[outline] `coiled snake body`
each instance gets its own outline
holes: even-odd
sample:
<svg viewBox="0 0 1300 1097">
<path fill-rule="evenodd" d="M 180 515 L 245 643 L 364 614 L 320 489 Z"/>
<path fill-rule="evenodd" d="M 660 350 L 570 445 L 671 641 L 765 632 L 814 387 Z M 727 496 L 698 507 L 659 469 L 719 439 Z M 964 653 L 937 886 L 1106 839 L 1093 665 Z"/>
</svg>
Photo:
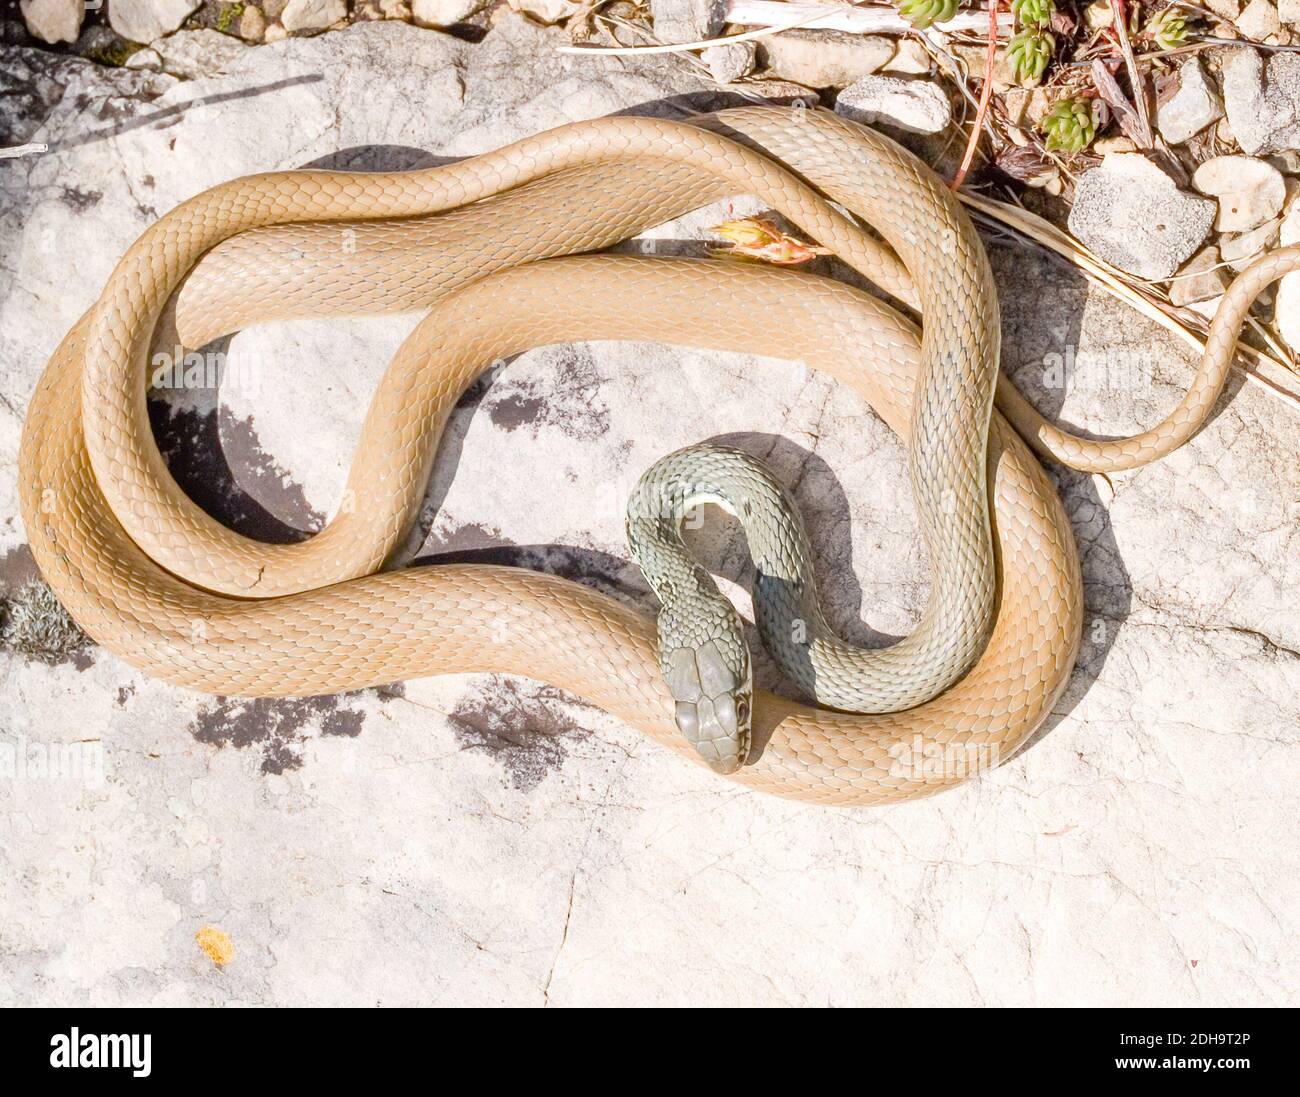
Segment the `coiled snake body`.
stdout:
<svg viewBox="0 0 1300 1097">
<path fill-rule="evenodd" d="M 32 396 L 18 468 L 24 524 L 43 576 L 79 623 L 99 643 L 146 672 L 190 688 L 226 694 L 281 696 L 329 693 L 444 672 L 515 672 L 570 690 L 689 757 L 657 659 L 655 622 L 608 597 L 557 577 L 504 567 L 455 565 L 381 571 L 414 521 L 442 428 L 461 393 L 491 360 L 542 344 L 589 339 L 652 340 L 801 360 L 852 385 L 909 444 L 918 506 L 935 573 L 929 616 L 952 599 L 976 624 L 971 640 L 935 634 L 948 688 L 906 710 L 863 715 L 826 711 L 755 690 L 748 760 L 731 778 L 758 789 L 825 803 L 873 804 L 924 795 L 963 780 L 965 768 L 915 766 L 918 755 L 974 748 L 1005 759 L 1044 719 L 1066 683 L 1079 643 L 1082 611 L 1078 562 L 1066 518 L 1042 470 L 1005 418 L 988 412 L 991 391 L 1033 445 L 1084 468 L 1129 467 L 1174 448 L 1200 425 L 1222 385 L 1242 315 L 1261 286 L 1296 265 L 1296 248 L 1275 253 L 1234 284 L 1216 321 L 1198 380 L 1172 417 L 1137 439 L 1102 443 L 1074 439 L 1043 423 L 997 375 L 997 303 L 982 246 L 940 179 L 889 140 L 826 113 L 747 108 L 685 123 L 630 117 L 576 123 L 452 165 L 406 173 L 285 172 L 238 179 L 193 197 L 162 218 L 127 251 L 98 300 L 58 347 Z M 429 309 L 395 357 L 370 406 L 348 482 L 349 496 L 368 505 L 342 509 L 313 539 L 289 546 L 254 543 L 220 526 L 173 483 L 152 439 L 146 405 L 146 356 L 157 327 L 191 348 L 263 319 Z M 896 298 L 921 310 L 924 331 L 871 297 L 834 281 L 737 263 L 585 255 L 722 196 L 754 193 Z M 951 515 L 962 528 L 956 579 L 948 558 Z M 886 243 L 857 226 L 832 200 L 871 223 Z"/>
</svg>

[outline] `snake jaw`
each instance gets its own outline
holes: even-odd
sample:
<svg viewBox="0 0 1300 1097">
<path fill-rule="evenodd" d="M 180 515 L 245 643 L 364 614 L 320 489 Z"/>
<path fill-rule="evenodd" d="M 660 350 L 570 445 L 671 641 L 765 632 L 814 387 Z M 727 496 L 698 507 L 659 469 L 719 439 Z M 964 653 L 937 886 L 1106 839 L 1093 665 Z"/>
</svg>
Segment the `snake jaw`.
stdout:
<svg viewBox="0 0 1300 1097">
<path fill-rule="evenodd" d="M 726 775 L 737 772 L 745 762 L 751 741 L 752 681 L 747 649 L 741 646 L 739 659 L 728 659 L 717 640 L 709 640 L 696 647 L 677 648 L 665 654 L 662 667 L 665 679 L 675 700 L 674 717 L 680 731 L 715 772 Z"/>
</svg>

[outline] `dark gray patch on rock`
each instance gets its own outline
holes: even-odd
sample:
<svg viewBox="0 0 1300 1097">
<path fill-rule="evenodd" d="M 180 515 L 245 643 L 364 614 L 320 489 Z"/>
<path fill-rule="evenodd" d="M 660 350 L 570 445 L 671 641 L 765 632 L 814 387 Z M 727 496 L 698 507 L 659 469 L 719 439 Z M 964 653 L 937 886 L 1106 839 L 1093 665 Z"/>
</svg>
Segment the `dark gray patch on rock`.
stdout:
<svg viewBox="0 0 1300 1097">
<path fill-rule="evenodd" d="M 609 431 L 609 410 L 594 397 L 601 380 L 594 356 L 584 347 L 561 348 L 561 361 L 554 375 L 543 378 L 513 380 L 508 373 L 497 376 L 482 402 L 492 422 L 508 432 L 528 426 L 534 434 L 546 427 L 556 429 L 579 441 L 593 441 Z"/>
<path fill-rule="evenodd" d="M 79 213 L 86 212 L 98 204 L 103 198 L 102 191 L 84 190 L 73 187 L 63 186 L 60 191 L 60 200 L 70 208 Z"/>
<path fill-rule="evenodd" d="M 0 558 L 0 595 L 11 595 L 40 579 L 40 573 L 29 546 L 23 543 L 8 550 Z"/>
<path fill-rule="evenodd" d="M 527 792 L 538 786 L 549 773 L 560 768 L 568 754 L 566 743 L 586 737 L 587 732 L 565 712 L 565 707 L 583 704 L 561 690 L 526 680 L 492 675 L 482 689 L 459 703 L 448 718 L 456 739 L 462 750 L 488 753 L 500 763 L 516 789 Z"/>
<path fill-rule="evenodd" d="M 238 749 L 254 748 L 261 751 L 263 774 L 280 774 L 302 767 L 302 744 L 308 739 L 308 727 L 315 724 L 323 736 L 357 737 L 362 731 L 365 714 L 354 702 L 369 693 L 385 700 L 405 695 L 400 685 L 342 694 L 301 698 L 217 698 L 199 711 L 188 730 L 198 741 L 219 747 L 232 746 Z"/>
</svg>

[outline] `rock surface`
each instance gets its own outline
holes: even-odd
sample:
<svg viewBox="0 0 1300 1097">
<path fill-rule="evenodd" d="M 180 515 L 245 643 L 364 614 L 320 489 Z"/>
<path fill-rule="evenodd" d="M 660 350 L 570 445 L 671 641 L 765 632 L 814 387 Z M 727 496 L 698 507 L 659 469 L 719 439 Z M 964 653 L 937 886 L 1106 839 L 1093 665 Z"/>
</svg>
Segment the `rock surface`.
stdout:
<svg viewBox="0 0 1300 1097">
<path fill-rule="evenodd" d="M 410 9 L 416 22 L 422 25 L 434 27 L 448 27 L 460 22 L 486 7 L 488 0 L 413 0 Z"/>
<path fill-rule="evenodd" d="M 201 0 L 113 0 L 107 6 L 110 25 L 121 36 L 131 41 L 148 44 L 178 29 L 185 19 L 201 6 Z"/>
<path fill-rule="evenodd" d="M 540 22 L 547 24 L 554 24 L 576 13 L 581 5 L 574 0 L 509 0 L 510 5 L 514 10 L 524 12 Z"/>
<path fill-rule="evenodd" d="M 53 44 L 62 42 L 71 43 L 77 39 L 85 12 L 84 0 L 21 0 L 20 9 L 24 22 L 31 33 L 42 41 Z"/>
<path fill-rule="evenodd" d="M 1300 148 L 1300 53 L 1277 53 L 1266 62 L 1256 50 L 1232 47 L 1222 62 L 1222 88 L 1227 116 L 1234 136 L 1244 152 L 1254 156 Z"/>
<path fill-rule="evenodd" d="M 281 25 L 289 32 L 323 30 L 347 16 L 347 0 L 289 0 L 280 16 Z"/>
<path fill-rule="evenodd" d="M 726 0 L 649 0 L 655 36 L 663 43 L 681 43 L 699 41 L 717 37 L 721 31 L 725 20 Z"/>
<path fill-rule="evenodd" d="M 1300 354 L 1300 270 L 1282 277 L 1278 287 L 1275 312 L 1279 331 L 1293 352 Z M 1280 226 L 1279 243 L 1283 246 L 1300 245 L 1300 201 L 1293 201 Z"/>
<path fill-rule="evenodd" d="M 1081 175 L 1069 219 L 1070 230 L 1091 249 L 1117 267 L 1143 278 L 1162 279 L 1171 276 L 1201 245 L 1215 220 L 1216 203 L 1179 190 L 1173 180 L 1142 154 L 1117 153 L 1106 157 L 1101 165 Z"/>
<path fill-rule="evenodd" d="M 1257 158 L 1235 155 L 1213 157 L 1201 163 L 1193 175 L 1193 186 L 1201 193 L 1218 199 L 1218 210 L 1214 228 L 1221 232 L 1243 232 L 1256 228 L 1279 214 L 1286 196 L 1286 186 L 1282 175 L 1273 165 Z"/>
<path fill-rule="evenodd" d="M 889 38 L 834 31 L 806 31 L 797 29 L 764 39 L 762 50 L 769 70 L 776 76 L 799 83 L 811 88 L 844 87 L 880 69 L 895 56 L 895 42 Z"/>
<path fill-rule="evenodd" d="M 845 88 L 836 97 L 835 111 L 847 118 L 867 124 L 881 124 L 907 133 L 930 134 L 942 132 L 952 121 L 952 108 L 946 94 L 936 83 L 924 80 L 909 80 L 895 77 L 868 75 Z"/>
<path fill-rule="evenodd" d="M 1183 64 L 1179 70 L 1179 88 L 1172 97 L 1158 105 L 1156 116 L 1161 135 L 1171 144 L 1182 143 L 1224 116 L 1224 108 L 1219 93 L 1207 76 L 1199 59 L 1193 58 Z"/>
<path fill-rule="evenodd" d="M 682 762 L 601 713 L 522 679 L 462 675 L 338 698 L 244 703 L 202 697 L 148 679 L 99 649 L 54 665 L 0 652 L 0 904 L 0 994 L 8 1004 L 610 1004 L 1296 1005 L 1300 981 L 1300 856 L 1295 845 L 1300 689 L 1297 414 L 1257 385 L 1234 383 L 1216 418 L 1169 461 L 1107 479 L 1053 471 L 1079 539 L 1087 614 L 1080 665 L 1045 734 L 991 775 L 935 798 L 878 811 L 825 810 L 745 792 Z M 390 170 L 483 151 L 561 122 L 627 110 L 709 109 L 723 97 L 665 59 L 602 63 L 555 54 L 565 37 L 507 14 L 479 45 L 386 22 L 245 51 L 227 74 L 186 81 L 9 49 L 0 63 L 28 92 L 0 99 L 0 118 L 15 139 L 49 141 L 51 153 L 5 164 L 0 191 L 0 461 L 13 469 L 22 412 L 47 357 L 138 233 L 177 202 L 235 175 L 314 164 Z M 724 434 L 766 455 L 795 492 L 812 532 L 831 620 L 854 639 L 909 630 L 928 592 L 901 445 L 853 395 L 795 364 L 647 346 L 584 345 L 525 353 L 477 385 L 453 417 L 434 478 L 425 551 L 560 571 L 649 611 L 652 601 L 627 559 L 621 518 L 627 490 L 648 464 L 672 448 Z M 249 533 L 312 527 L 336 504 L 369 391 L 415 316 L 270 326 L 236 335 L 230 350 L 253 356 L 263 383 L 181 393 L 156 415 L 165 450 L 188 489 Z M 1084 431 L 1118 435 L 1158 421 L 1192 377 L 1184 348 L 1033 250 L 992 249 L 1005 314 L 1004 363 L 1042 409 Z M 10 474 L 0 478 L 0 577 L 13 588 L 33 577 Z M 641 249 L 677 251 L 725 214 L 725 204 L 653 233 Z M 744 545 L 721 523 L 705 546 L 723 576 L 744 578 Z M 80 773 L 39 767 L 70 754 Z M 78 102 L 112 102 L 106 118 Z"/>
<path fill-rule="evenodd" d="M 710 47 L 702 51 L 700 57 L 708 67 L 711 75 L 721 85 L 735 82 L 752 72 L 755 67 L 757 48 L 753 42 L 742 42 Z"/>
</svg>

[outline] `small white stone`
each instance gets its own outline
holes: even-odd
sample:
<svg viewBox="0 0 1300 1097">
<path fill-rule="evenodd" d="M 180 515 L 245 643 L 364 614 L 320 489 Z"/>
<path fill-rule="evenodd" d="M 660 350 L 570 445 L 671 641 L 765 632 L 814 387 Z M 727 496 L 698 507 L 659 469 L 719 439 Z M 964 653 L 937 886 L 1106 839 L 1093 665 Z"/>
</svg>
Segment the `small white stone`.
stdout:
<svg viewBox="0 0 1300 1097">
<path fill-rule="evenodd" d="M 757 45 L 751 41 L 710 47 L 702 51 L 701 58 L 708 67 L 711 75 L 720 84 L 728 84 L 736 82 L 754 70 L 757 51 Z"/>
<path fill-rule="evenodd" d="M 1291 25 L 1300 26 L 1300 0 L 1279 0 L 1278 7 L 1279 16 L 1282 21 Z"/>
<path fill-rule="evenodd" d="M 1105 158 L 1101 165 L 1079 176 L 1074 204 L 1069 217 L 1069 228 L 1083 243 L 1109 262 L 1123 270 L 1147 279 L 1168 279 L 1201 245 L 1215 217 L 1216 203 L 1181 191 L 1171 177 L 1142 155 L 1116 153 Z"/>
<path fill-rule="evenodd" d="M 1240 13 L 1242 5 L 1240 0 L 1205 0 L 1205 6 L 1222 20 L 1235 21 Z"/>
<path fill-rule="evenodd" d="M 876 36 L 866 36 L 837 31 L 811 31 L 793 30 L 765 40 L 763 48 L 768 68 L 774 75 L 813 88 L 843 88 L 868 75 L 878 71 L 894 57 L 896 48 L 892 39 Z"/>
<path fill-rule="evenodd" d="M 538 22 L 549 25 L 557 23 L 568 18 L 579 10 L 580 5 L 574 0 L 509 0 L 510 7 L 531 17 Z"/>
<path fill-rule="evenodd" d="M 1214 228 L 1221 232 L 1246 232 L 1263 224 L 1278 215 L 1286 198 L 1286 187 L 1281 173 L 1267 161 L 1245 156 L 1220 156 L 1206 161 L 1197 168 L 1192 179 L 1193 186 L 1203 194 L 1217 198 L 1219 209 Z"/>
<path fill-rule="evenodd" d="M 1247 48 L 1232 48 L 1222 63 L 1222 91 L 1231 132 L 1244 152 L 1255 156 L 1300 147 L 1300 53 L 1276 53 L 1266 64 L 1258 51 Z"/>
<path fill-rule="evenodd" d="M 185 19 L 201 6 L 201 0 L 113 0 L 107 6 L 110 25 L 120 35 L 130 41 L 148 44 L 178 29 Z"/>
<path fill-rule="evenodd" d="M 1184 142 L 1223 116 L 1224 107 L 1217 90 L 1207 77 L 1199 59 L 1193 58 L 1183 64 L 1179 71 L 1179 88 L 1175 94 L 1157 107 L 1157 125 L 1164 139 L 1173 145 Z"/>
<path fill-rule="evenodd" d="M 261 42 L 267 27 L 267 22 L 264 12 L 256 6 L 247 6 L 242 13 L 236 30 L 241 39 L 251 42 Z"/>
<path fill-rule="evenodd" d="M 85 11 L 84 0 L 21 0 L 20 9 L 27 28 L 34 36 L 48 43 L 74 42 L 78 36 Z"/>
<path fill-rule="evenodd" d="M 882 71 L 907 75 L 927 75 L 931 70 L 931 57 L 918 40 L 908 37 L 900 40 L 895 53 L 891 60 L 883 66 Z"/>
<path fill-rule="evenodd" d="M 411 10 L 414 21 L 419 25 L 438 28 L 450 26 L 463 21 L 484 8 L 489 0 L 413 0 Z"/>
<path fill-rule="evenodd" d="M 663 43 L 680 43 L 707 40 L 718 36 L 725 22 L 726 0 L 650 0 L 654 31 L 657 38 Z"/>
<path fill-rule="evenodd" d="M 1271 0 L 1252 0 L 1234 21 L 1237 27 L 1246 37 L 1254 41 L 1261 41 L 1276 34 L 1282 29 L 1278 11 Z"/>
<path fill-rule="evenodd" d="M 281 15 L 281 23 L 287 32 L 323 30 L 347 15 L 346 0 L 289 0 Z"/>
<path fill-rule="evenodd" d="M 935 83 L 922 80 L 910 80 L 893 77 L 868 75 L 841 91 L 835 105 L 835 112 L 849 119 L 869 124 L 881 123 L 910 133 L 927 134 L 942 132 L 952 121 L 951 105 L 946 95 Z"/>
</svg>

